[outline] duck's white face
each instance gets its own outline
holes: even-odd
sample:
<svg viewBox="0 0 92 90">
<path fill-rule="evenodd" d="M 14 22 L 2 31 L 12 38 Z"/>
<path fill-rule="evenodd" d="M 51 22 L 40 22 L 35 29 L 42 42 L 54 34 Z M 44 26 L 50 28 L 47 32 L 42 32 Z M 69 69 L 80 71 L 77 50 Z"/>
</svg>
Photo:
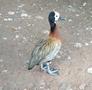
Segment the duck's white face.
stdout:
<svg viewBox="0 0 92 90">
<path fill-rule="evenodd" d="M 58 12 L 54 11 L 55 13 L 55 17 L 54 15 L 55 19 L 55 22 L 59 20 L 60 16 L 60 14 Z"/>
</svg>

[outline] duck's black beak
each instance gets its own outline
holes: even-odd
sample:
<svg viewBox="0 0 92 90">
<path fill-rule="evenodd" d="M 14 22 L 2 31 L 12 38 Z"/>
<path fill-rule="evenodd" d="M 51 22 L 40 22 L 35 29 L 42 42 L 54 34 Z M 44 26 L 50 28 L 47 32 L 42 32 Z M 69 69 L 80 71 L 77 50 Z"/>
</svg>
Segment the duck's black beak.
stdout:
<svg viewBox="0 0 92 90">
<path fill-rule="evenodd" d="M 61 16 L 59 18 L 61 21 L 65 21 L 65 18 Z"/>
</svg>

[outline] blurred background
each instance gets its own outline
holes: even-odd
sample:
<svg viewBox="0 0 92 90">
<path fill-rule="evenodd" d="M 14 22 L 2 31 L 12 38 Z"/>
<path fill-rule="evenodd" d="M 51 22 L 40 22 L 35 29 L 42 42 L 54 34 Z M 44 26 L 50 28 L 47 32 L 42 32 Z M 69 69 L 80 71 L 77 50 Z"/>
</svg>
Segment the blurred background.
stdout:
<svg viewBox="0 0 92 90">
<path fill-rule="evenodd" d="M 92 0 L 0 0 L 0 90 L 92 90 Z M 61 15 L 61 16 L 65 18 L 65 21 L 59 21 L 58 23 L 61 28 L 61 35 L 63 39 L 62 47 L 59 54 L 56 56 L 56 60 L 52 63 L 58 68 L 59 68 L 60 75 L 58 76 L 51 76 L 44 72 L 41 72 L 39 66 L 36 66 L 30 71 L 27 70 L 27 65 L 29 58 L 30 60 L 32 50 L 35 45 L 35 43 L 39 40 L 43 38 L 47 38 L 49 31 L 50 25 L 49 27 L 48 19 L 48 15 L 50 11 L 51 11 L 54 10 L 58 11 Z"/>
</svg>

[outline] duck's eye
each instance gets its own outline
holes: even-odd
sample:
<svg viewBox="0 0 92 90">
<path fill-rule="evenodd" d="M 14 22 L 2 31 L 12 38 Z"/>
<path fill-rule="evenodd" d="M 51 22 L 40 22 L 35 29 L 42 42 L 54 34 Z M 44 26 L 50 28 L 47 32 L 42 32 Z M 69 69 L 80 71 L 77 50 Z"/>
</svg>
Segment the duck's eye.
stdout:
<svg viewBox="0 0 92 90">
<path fill-rule="evenodd" d="M 56 17 L 58 17 L 57 14 Z"/>
</svg>

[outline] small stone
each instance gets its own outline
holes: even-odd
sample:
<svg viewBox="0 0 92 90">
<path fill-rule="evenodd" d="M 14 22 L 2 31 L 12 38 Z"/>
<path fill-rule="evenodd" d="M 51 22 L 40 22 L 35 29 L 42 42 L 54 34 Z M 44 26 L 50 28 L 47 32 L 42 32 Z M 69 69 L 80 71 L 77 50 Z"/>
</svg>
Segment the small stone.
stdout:
<svg viewBox="0 0 92 90">
<path fill-rule="evenodd" d="M 44 8 L 40 7 L 40 10 L 43 11 L 43 9 Z"/>
<path fill-rule="evenodd" d="M 43 20 L 44 18 L 41 16 L 35 16 L 36 20 L 37 19 Z"/>
<path fill-rule="evenodd" d="M 49 31 L 45 30 L 43 33 L 45 34 L 49 34 Z"/>
<path fill-rule="evenodd" d="M 82 46 L 82 44 L 80 43 L 75 43 L 74 47 L 79 48 L 83 47 Z"/>
<path fill-rule="evenodd" d="M 67 20 L 70 22 L 72 22 L 72 19 Z"/>
<path fill-rule="evenodd" d="M 89 42 L 92 44 L 92 41 Z"/>
<path fill-rule="evenodd" d="M 23 90 L 28 90 L 26 88 Z"/>
<path fill-rule="evenodd" d="M 8 21 L 8 19 L 6 18 L 4 18 L 4 21 Z"/>
<path fill-rule="evenodd" d="M 77 33 L 77 37 L 78 36 L 81 34 Z"/>
<path fill-rule="evenodd" d="M 70 60 L 71 60 L 71 57 L 69 55 L 67 59 Z"/>
<path fill-rule="evenodd" d="M 13 18 L 4 18 L 4 21 L 13 21 Z"/>
<path fill-rule="evenodd" d="M 0 17 L 2 15 L 0 12 Z"/>
<path fill-rule="evenodd" d="M 7 37 L 3 37 L 4 40 L 7 40 Z"/>
<path fill-rule="evenodd" d="M 84 90 L 86 85 L 85 83 L 84 83 L 80 85 L 79 88 L 80 90 Z"/>
<path fill-rule="evenodd" d="M 27 17 L 29 15 L 27 13 L 23 13 L 22 12 L 21 17 Z"/>
<path fill-rule="evenodd" d="M 8 18 L 8 21 L 13 21 L 13 19 L 12 18 Z"/>
<path fill-rule="evenodd" d="M 72 5 L 67 6 L 70 8 L 72 8 Z"/>
<path fill-rule="evenodd" d="M 19 26 L 18 25 L 17 29 L 21 29 L 23 27 Z"/>
<path fill-rule="evenodd" d="M 3 88 L 4 87 L 0 86 L 0 90 L 3 90 Z"/>
<path fill-rule="evenodd" d="M 87 3 L 85 2 L 84 1 L 83 6 L 86 6 Z"/>
<path fill-rule="evenodd" d="M 86 29 L 87 30 L 89 30 L 88 26 Z"/>
<path fill-rule="evenodd" d="M 3 62 L 3 59 L 0 59 L 0 62 Z"/>
<path fill-rule="evenodd" d="M 24 37 L 22 38 L 26 41 L 27 40 L 26 37 Z"/>
<path fill-rule="evenodd" d="M 76 14 L 77 18 L 79 15 L 80 14 Z"/>
<path fill-rule="evenodd" d="M 90 45 L 86 42 L 85 41 L 85 46 L 86 46 Z"/>
<path fill-rule="evenodd" d="M 27 26 L 31 26 L 31 24 L 27 24 Z"/>
<path fill-rule="evenodd" d="M 92 30 L 92 27 L 89 28 Z"/>
<path fill-rule="evenodd" d="M 74 28 L 76 27 L 72 26 L 70 27 Z"/>
<path fill-rule="evenodd" d="M 14 15 L 16 13 L 12 11 L 9 11 L 8 14 L 10 15 Z"/>
<path fill-rule="evenodd" d="M 1 72 L 5 73 L 9 71 L 8 70 L 4 70 Z"/>
<path fill-rule="evenodd" d="M 24 6 L 24 4 L 22 4 L 18 6 L 20 8 Z"/>
<path fill-rule="evenodd" d="M 36 6 L 35 2 L 34 4 L 33 2 L 32 6 Z"/>
<path fill-rule="evenodd" d="M 62 57 L 59 55 L 57 55 L 56 58 L 58 58 L 58 59 Z"/>
<path fill-rule="evenodd" d="M 71 85 L 66 83 L 62 83 L 59 88 L 58 90 L 73 90 L 71 87 Z"/>
<path fill-rule="evenodd" d="M 19 38 L 19 35 L 16 35 L 15 38 Z"/>
<path fill-rule="evenodd" d="M 87 72 L 91 74 L 92 74 L 92 67 L 91 67 L 87 69 Z"/>
<path fill-rule="evenodd" d="M 55 1 L 58 2 L 58 0 Z"/>
</svg>

